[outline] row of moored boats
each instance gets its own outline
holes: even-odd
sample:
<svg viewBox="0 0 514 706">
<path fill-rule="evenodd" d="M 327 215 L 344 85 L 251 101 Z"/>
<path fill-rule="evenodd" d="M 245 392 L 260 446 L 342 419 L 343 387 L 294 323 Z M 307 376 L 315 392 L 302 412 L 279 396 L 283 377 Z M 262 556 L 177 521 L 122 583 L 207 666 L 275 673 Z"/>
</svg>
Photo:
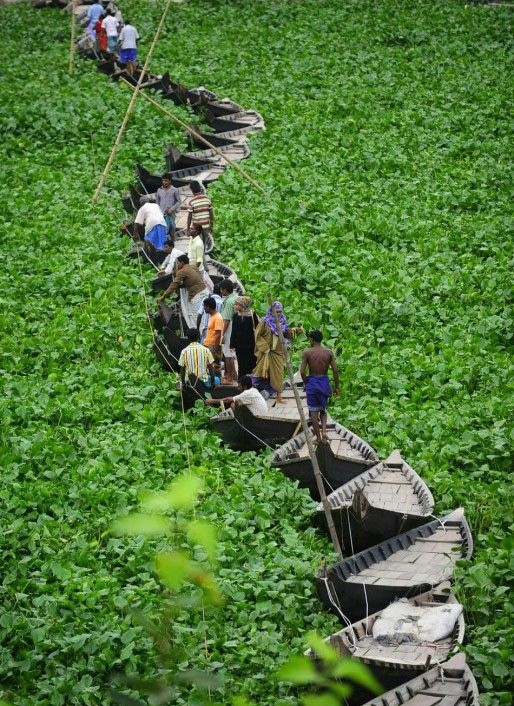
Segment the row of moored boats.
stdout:
<svg viewBox="0 0 514 706">
<path fill-rule="evenodd" d="M 374 706 L 458 706 L 478 706 L 478 690 L 460 647 L 464 638 L 464 611 L 451 592 L 451 581 L 456 562 L 471 557 L 473 542 L 462 508 L 439 517 L 434 516 L 434 498 L 424 481 L 396 450 L 383 461 L 366 441 L 330 418 L 327 440 L 316 447 L 316 454 L 336 531 L 347 558 L 332 565 L 322 566 L 315 580 L 323 605 L 340 619 L 343 629 L 326 639 L 342 656 L 353 656 L 366 664 L 389 692 L 370 700 L 370 693 L 357 689 L 347 703 Z M 212 425 L 228 446 L 239 451 L 273 448 L 272 465 L 309 492 L 313 500 L 313 513 L 319 526 L 327 526 L 291 383 L 285 383 L 283 406 L 267 399 L 268 414 L 255 416 L 245 406 L 223 410 L 212 418 Z M 142 88 L 160 93 L 160 99 L 187 106 L 207 124 L 209 131 L 196 128 L 197 132 L 234 161 L 246 158 L 250 152 L 246 136 L 265 127 L 261 116 L 227 99 L 220 99 L 204 88 L 189 89 L 165 76 L 145 75 Z M 222 157 L 194 136 L 195 148 L 185 154 L 171 144 L 165 149 L 165 170 L 172 173 L 172 183 L 179 188 L 183 203 L 177 217 L 176 246 L 187 251 L 186 225 L 188 200 L 192 194 L 188 184 L 194 179 L 207 186 L 228 167 Z M 153 314 L 155 351 L 165 370 L 176 370 L 179 353 L 186 344 L 185 326 L 179 303 L 169 306 L 162 302 Z M 137 210 L 141 195 L 154 193 L 161 184 L 161 176 L 136 165 L 136 180 L 122 200 L 125 210 L 132 216 Z M 214 241 L 207 242 L 206 268 L 215 284 L 229 277 L 240 294 L 245 290 L 231 267 L 212 258 Z M 122 78 L 134 85 L 140 74 L 130 76 L 115 59 L 98 57 L 100 70 L 114 81 Z M 154 277 L 150 289 L 155 293 L 167 287 L 171 277 Z M 135 243 L 129 254 L 135 257 L 145 257 L 140 243 Z M 196 400 L 195 393 L 184 393 L 184 406 L 193 406 Z M 213 394 L 223 398 L 234 390 L 221 385 Z M 300 377 L 296 379 L 302 405 L 307 405 Z M 127 223 L 127 233 L 134 234 L 133 224 Z"/>
</svg>

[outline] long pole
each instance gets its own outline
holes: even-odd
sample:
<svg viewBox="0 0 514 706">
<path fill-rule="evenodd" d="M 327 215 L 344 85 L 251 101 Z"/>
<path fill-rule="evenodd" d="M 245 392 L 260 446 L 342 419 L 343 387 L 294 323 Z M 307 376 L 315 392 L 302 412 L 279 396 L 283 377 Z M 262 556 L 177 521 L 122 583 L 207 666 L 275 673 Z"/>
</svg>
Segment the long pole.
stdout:
<svg viewBox="0 0 514 706">
<path fill-rule="evenodd" d="M 76 11 L 75 13 L 76 5 L 76 0 L 72 0 L 71 15 L 71 28 L 70 51 L 69 66 L 68 70 L 70 75 L 73 73 L 74 65 L 74 58 L 76 39 Z"/>
<path fill-rule="evenodd" d="M 153 52 L 158 40 L 171 4 L 172 0 L 167 0 L 167 2 L 144 64 L 125 114 L 125 116 L 120 128 L 106 165 L 96 189 L 92 201 L 96 203 L 120 145 L 122 137 L 139 93 L 152 57 Z"/>
<path fill-rule="evenodd" d="M 313 469 L 315 478 L 325 515 L 331 539 L 336 553 L 341 561 L 343 559 L 343 555 L 338 537 L 335 528 L 330 508 L 327 498 L 318 462 L 313 444 L 310 436 L 304 411 L 297 387 L 294 381 L 294 374 L 291 363 L 289 354 L 278 316 L 278 314 L 270 296 L 270 303 L 275 320 L 279 339 L 283 347 L 287 370 L 294 394 L 307 446 Z"/>
<path fill-rule="evenodd" d="M 237 171 L 266 197 L 270 197 L 268 193 L 246 172 L 236 163 L 210 142 L 186 123 L 184 122 L 150 96 L 145 93 L 140 93 L 144 98 L 155 106 L 201 142 L 211 149 Z M 121 80 L 133 90 L 136 89 L 125 79 L 121 76 Z"/>
</svg>

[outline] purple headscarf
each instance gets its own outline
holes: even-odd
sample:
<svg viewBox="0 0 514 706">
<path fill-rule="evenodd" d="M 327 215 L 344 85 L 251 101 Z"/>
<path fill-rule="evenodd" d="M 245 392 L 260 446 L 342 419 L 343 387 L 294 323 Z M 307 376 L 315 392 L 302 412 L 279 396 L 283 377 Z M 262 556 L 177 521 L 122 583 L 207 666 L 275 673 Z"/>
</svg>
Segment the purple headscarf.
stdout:
<svg viewBox="0 0 514 706">
<path fill-rule="evenodd" d="M 275 301 L 268 309 L 266 314 L 262 320 L 270 329 L 273 334 L 278 335 L 276 320 L 277 317 L 283 334 L 288 327 L 288 324 L 285 316 L 283 313 L 283 306 L 279 301 Z M 276 318 L 273 312 L 273 307 L 277 314 Z"/>
</svg>

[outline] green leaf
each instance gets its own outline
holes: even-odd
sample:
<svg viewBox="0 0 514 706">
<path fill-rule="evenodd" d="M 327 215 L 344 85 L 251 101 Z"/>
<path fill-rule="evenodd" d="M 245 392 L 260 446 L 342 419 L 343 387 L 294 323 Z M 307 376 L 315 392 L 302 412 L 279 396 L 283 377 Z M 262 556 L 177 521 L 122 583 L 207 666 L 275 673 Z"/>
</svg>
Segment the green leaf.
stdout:
<svg viewBox="0 0 514 706">
<path fill-rule="evenodd" d="M 217 541 L 217 535 L 215 527 L 211 524 L 203 520 L 194 520 L 188 524 L 187 529 L 188 536 L 191 542 L 203 546 L 211 562 L 214 561 L 216 557 Z"/>
<path fill-rule="evenodd" d="M 113 534 L 134 536 L 143 535 L 165 535 L 170 533 L 170 525 L 168 520 L 164 517 L 157 515 L 138 513 L 134 513 L 125 517 L 115 520 L 112 525 Z"/>
<path fill-rule="evenodd" d="M 320 682 L 321 678 L 312 661 L 305 656 L 293 655 L 287 661 L 278 671 L 277 675 L 280 680 L 290 682 L 296 684 L 303 684 L 316 683 Z"/>
<path fill-rule="evenodd" d="M 191 573 L 193 565 L 188 556 L 181 552 L 159 553 L 156 558 L 156 570 L 160 578 L 167 587 L 173 590 L 177 590 L 185 580 Z"/>
<path fill-rule="evenodd" d="M 340 706 L 341 702 L 337 697 L 329 693 L 322 694 L 316 694 L 304 696 L 302 699 L 302 704 L 305 706 Z"/>
<path fill-rule="evenodd" d="M 365 687 L 376 694 L 382 693 L 383 689 L 379 682 L 365 665 L 358 661 L 353 659 L 343 659 L 331 668 L 330 673 L 331 676 L 338 679 L 350 679 L 360 685 Z"/>
<path fill-rule="evenodd" d="M 319 658 L 328 664 L 337 662 L 340 660 L 340 656 L 335 649 L 315 632 L 308 632 L 306 641 L 309 646 Z"/>
<path fill-rule="evenodd" d="M 183 474 L 173 481 L 168 491 L 170 506 L 175 509 L 191 509 L 194 505 L 203 487 L 204 483 L 202 479 L 196 476 L 188 474 Z"/>
</svg>

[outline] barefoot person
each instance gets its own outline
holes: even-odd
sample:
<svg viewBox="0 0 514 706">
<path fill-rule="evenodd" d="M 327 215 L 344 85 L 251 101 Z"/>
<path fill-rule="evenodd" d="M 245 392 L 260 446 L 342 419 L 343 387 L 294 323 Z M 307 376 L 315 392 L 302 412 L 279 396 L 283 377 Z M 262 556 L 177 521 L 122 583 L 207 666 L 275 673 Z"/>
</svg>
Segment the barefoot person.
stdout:
<svg viewBox="0 0 514 706">
<path fill-rule="evenodd" d="M 335 358 L 333 351 L 321 345 L 322 333 L 317 329 L 308 334 L 311 347 L 303 352 L 300 373 L 305 386 L 310 417 L 317 443 L 327 438 L 326 432 L 327 416 L 326 410 L 331 392 L 328 374 L 329 366 L 332 370 L 334 381 L 334 394 L 339 395 L 339 375 Z M 307 368 L 310 373 L 307 377 Z"/>
</svg>

